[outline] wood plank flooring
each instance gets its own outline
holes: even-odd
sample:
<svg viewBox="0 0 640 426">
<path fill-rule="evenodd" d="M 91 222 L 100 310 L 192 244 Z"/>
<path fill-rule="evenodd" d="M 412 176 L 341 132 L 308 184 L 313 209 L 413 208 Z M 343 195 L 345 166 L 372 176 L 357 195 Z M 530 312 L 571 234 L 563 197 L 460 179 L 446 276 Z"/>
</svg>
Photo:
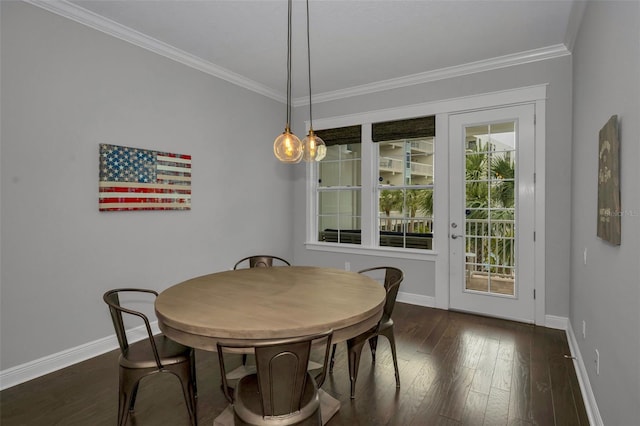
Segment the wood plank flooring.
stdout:
<svg viewBox="0 0 640 426">
<path fill-rule="evenodd" d="M 359 373 L 355 400 L 350 400 L 345 343 L 339 345 L 333 374 L 325 382 L 323 389 L 341 401 L 341 410 L 329 421 L 328 426 L 353 425 L 425 426 L 430 425 L 589 425 L 572 361 L 563 357 L 569 350 L 564 332 L 550 329 L 490 318 L 398 303 L 394 312 L 395 332 L 402 386 L 396 389 L 391 352 L 384 336 L 379 339 L 376 364 L 372 366 L 370 352 L 365 344 Z M 0 392 L 0 422 L 3 426 L 70 425 L 115 425 L 117 411 L 118 353 L 114 351 Z M 189 425 L 188 417 L 178 381 L 170 375 L 158 375 L 142 380 L 135 412 L 129 418 L 129 425 L 139 426 Z M 217 355 L 198 350 L 197 355 L 199 425 L 213 425 L 213 419 L 228 405 L 221 392 Z"/>
</svg>

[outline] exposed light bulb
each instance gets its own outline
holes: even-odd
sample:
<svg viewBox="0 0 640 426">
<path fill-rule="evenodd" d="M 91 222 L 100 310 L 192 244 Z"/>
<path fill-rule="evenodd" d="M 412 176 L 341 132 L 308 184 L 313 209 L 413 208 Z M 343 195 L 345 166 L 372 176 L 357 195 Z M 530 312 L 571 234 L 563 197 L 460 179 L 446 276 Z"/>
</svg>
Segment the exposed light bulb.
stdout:
<svg viewBox="0 0 640 426">
<path fill-rule="evenodd" d="M 303 145 L 299 138 L 291 132 L 289 128 L 287 127 L 284 132 L 275 139 L 274 144 L 274 154 L 281 162 L 288 163 L 296 163 L 300 162 L 303 156 Z"/>
<path fill-rule="evenodd" d="M 323 140 L 315 134 L 312 128 L 310 128 L 309 133 L 302 141 L 303 151 L 303 157 L 304 161 L 308 162 L 319 161 L 326 157 L 326 146 Z"/>
</svg>

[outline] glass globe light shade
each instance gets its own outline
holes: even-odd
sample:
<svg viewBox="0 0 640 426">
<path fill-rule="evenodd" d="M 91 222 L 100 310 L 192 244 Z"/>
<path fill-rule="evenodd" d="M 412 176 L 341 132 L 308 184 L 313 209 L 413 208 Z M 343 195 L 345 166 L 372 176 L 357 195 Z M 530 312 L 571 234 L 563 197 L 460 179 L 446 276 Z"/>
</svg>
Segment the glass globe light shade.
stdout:
<svg viewBox="0 0 640 426">
<path fill-rule="evenodd" d="M 324 142 L 321 138 L 314 134 L 313 129 L 310 129 L 309 134 L 304 138 L 302 142 L 303 150 L 303 157 L 304 161 L 308 162 L 319 161 L 326 157 L 326 146 Z"/>
<path fill-rule="evenodd" d="M 274 144 L 274 154 L 281 162 L 288 163 L 296 163 L 300 162 L 303 156 L 303 148 L 302 143 L 299 138 L 292 133 L 289 128 L 286 128 L 284 132 L 275 139 Z"/>
</svg>

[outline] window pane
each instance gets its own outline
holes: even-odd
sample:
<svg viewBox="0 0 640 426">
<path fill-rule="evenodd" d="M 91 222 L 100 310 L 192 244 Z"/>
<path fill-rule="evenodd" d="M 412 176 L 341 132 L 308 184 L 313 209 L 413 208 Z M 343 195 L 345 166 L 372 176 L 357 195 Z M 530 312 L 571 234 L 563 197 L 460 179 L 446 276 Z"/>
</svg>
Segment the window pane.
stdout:
<svg viewBox="0 0 640 426">
<path fill-rule="evenodd" d="M 379 170 L 380 182 L 381 184 L 401 186 L 404 182 L 404 151 L 402 142 L 383 142 L 378 144 L 379 148 Z"/>
<path fill-rule="evenodd" d="M 318 211 L 321 216 L 336 216 L 334 215 L 361 217 L 361 203 L 360 190 L 346 190 L 332 191 L 320 191 L 318 202 Z"/>
<path fill-rule="evenodd" d="M 515 219 L 515 209 L 511 208 L 512 209 L 503 208 L 505 209 L 491 209 L 491 213 L 489 217 L 493 220 L 491 221 L 497 220 L 514 221 Z"/>
<path fill-rule="evenodd" d="M 515 181 L 515 161 L 512 160 L 513 151 L 508 151 L 497 154 L 492 154 L 490 168 L 490 177 L 492 181 L 491 188 L 492 207 L 504 207 L 509 208 L 514 207 L 515 199 L 514 187 Z"/>
<path fill-rule="evenodd" d="M 359 158 L 352 160 L 344 161 L 341 163 L 340 180 L 340 186 L 361 186 L 361 161 Z"/>
<path fill-rule="evenodd" d="M 319 193 L 319 198 L 318 209 L 320 216 L 335 215 L 339 213 L 338 195 L 338 191 L 323 191 Z"/>
<path fill-rule="evenodd" d="M 319 164 L 322 165 L 326 162 L 334 161 L 340 159 L 340 145 L 331 145 L 333 146 L 328 146 L 327 149 L 326 155 L 322 162 Z"/>
<path fill-rule="evenodd" d="M 378 143 L 379 151 L 379 182 L 384 185 L 404 186 L 417 185 L 429 185 L 433 183 L 433 138 L 427 138 L 425 139 L 401 140 Z"/>
<path fill-rule="evenodd" d="M 319 186 L 328 187 L 335 186 L 339 186 L 340 180 L 340 171 L 341 163 L 338 161 L 331 161 L 325 159 L 319 163 Z"/>
<path fill-rule="evenodd" d="M 500 153 L 501 152 L 515 152 L 515 121 L 500 123 L 493 124 L 489 126 L 489 134 L 485 136 L 489 142 L 490 146 L 492 152 Z"/>
<path fill-rule="evenodd" d="M 380 191 L 379 196 L 379 246 L 427 249 L 432 249 L 432 236 L 433 189 L 389 189 L 385 188 Z"/>
<path fill-rule="evenodd" d="M 379 202 L 380 230 L 391 231 L 395 231 L 398 219 L 403 217 L 404 192 L 401 188 L 397 190 L 393 189 L 385 189 L 380 191 Z"/>
<path fill-rule="evenodd" d="M 337 145 L 329 146 L 327 150 L 327 155 L 324 160 L 319 163 L 319 187 L 347 186 L 361 186 L 361 144 L 350 144 L 348 145 Z"/>
<path fill-rule="evenodd" d="M 434 151 L 433 138 L 409 141 L 408 142 L 410 149 L 410 166 L 411 180 L 407 184 L 416 185 L 424 185 L 433 183 L 433 157 Z"/>
<path fill-rule="evenodd" d="M 320 217 L 319 215 L 319 229 L 321 230 L 334 229 L 338 229 L 338 217 L 337 215 L 325 216 L 321 215 Z"/>
<path fill-rule="evenodd" d="M 318 237 L 319 241 L 348 243 L 353 244 L 361 244 L 361 194 L 360 189 L 346 190 L 324 190 L 319 191 L 318 202 Z"/>
</svg>

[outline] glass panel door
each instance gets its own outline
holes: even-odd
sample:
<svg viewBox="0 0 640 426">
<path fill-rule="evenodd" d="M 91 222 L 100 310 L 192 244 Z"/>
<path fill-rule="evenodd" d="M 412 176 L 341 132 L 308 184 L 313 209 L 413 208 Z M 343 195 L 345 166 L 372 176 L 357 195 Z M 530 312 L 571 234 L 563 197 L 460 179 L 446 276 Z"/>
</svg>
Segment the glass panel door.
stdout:
<svg viewBox="0 0 640 426">
<path fill-rule="evenodd" d="M 534 183 L 534 141 L 533 104 L 453 115 L 450 118 L 449 168 L 450 174 L 450 307 L 456 309 L 533 323 L 534 315 L 534 228 Z"/>
</svg>

